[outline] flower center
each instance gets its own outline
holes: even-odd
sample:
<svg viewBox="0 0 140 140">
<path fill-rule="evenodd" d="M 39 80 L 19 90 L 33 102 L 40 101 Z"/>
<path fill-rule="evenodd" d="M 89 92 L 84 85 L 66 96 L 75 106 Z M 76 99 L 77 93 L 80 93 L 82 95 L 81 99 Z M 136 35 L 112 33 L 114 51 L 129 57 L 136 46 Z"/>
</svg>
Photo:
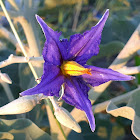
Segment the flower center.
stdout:
<svg viewBox="0 0 140 140">
<path fill-rule="evenodd" d="M 91 69 L 85 68 L 76 62 L 74 61 L 64 61 L 62 65 L 61 66 L 61 70 L 64 75 L 77 76 L 85 74 L 93 75 L 91 73 Z"/>
</svg>

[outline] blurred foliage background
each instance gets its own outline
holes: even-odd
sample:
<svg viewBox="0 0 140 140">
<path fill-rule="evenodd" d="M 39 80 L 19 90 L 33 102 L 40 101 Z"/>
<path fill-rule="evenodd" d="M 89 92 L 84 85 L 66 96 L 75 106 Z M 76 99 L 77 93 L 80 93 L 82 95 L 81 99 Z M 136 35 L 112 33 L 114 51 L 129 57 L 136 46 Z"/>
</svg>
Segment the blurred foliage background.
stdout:
<svg viewBox="0 0 140 140">
<path fill-rule="evenodd" d="M 31 0 L 15 0 L 16 4 L 21 6 L 20 12 L 25 12 L 23 13 L 19 13 L 23 15 L 32 22 L 31 26 L 34 25 L 33 32 L 36 34 L 38 34 L 37 41 L 40 45 L 39 51 L 40 55 L 44 45 L 45 39 L 40 27 L 39 26 L 34 17 L 35 13 L 42 17 L 49 26 L 55 30 L 63 32 L 61 38 L 69 38 L 72 34 L 85 32 L 83 31 L 88 30 L 97 23 L 107 8 L 110 10 L 110 14 L 103 31 L 102 35 L 102 39 L 100 47 L 100 51 L 99 55 L 92 58 L 88 61 L 88 64 L 101 67 L 107 68 L 122 49 L 140 22 L 140 0 L 60 0 L 34 0 L 34 4 L 29 5 Z M 73 131 L 69 135 L 68 139 L 77 140 L 94 140 L 92 139 L 101 140 L 134 140 L 136 139 L 132 134 L 130 126 L 132 121 L 120 117 L 116 118 L 108 114 L 104 111 L 95 115 L 96 121 L 96 131 L 92 133 L 89 126 L 86 122 L 79 122 L 83 132 L 79 134 Z M 34 86 L 35 84 L 33 76 L 28 67 L 27 64 L 13 64 L 1 69 L 2 72 L 8 73 L 13 82 L 10 88 L 13 94 L 14 98 L 18 98 L 20 92 L 24 90 Z M 120 95 L 133 89 L 140 84 L 140 75 L 137 75 L 137 79 L 134 84 L 132 81 L 128 82 L 113 82 L 96 102 L 96 104 Z M 27 121 L 23 123 L 25 124 L 34 123 L 44 131 L 49 134 L 50 130 L 49 123 L 46 110 L 42 101 L 41 104 L 37 105 L 32 111 L 26 114 L 26 118 L 31 120 L 32 122 Z M 17 50 L 11 41 L 7 40 L 5 36 L 0 32 L 0 61 L 7 59 L 10 54 L 21 55 L 20 51 Z M 28 42 L 24 33 L 25 31 L 21 25 L 16 18 L 15 8 L 9 4 L 9 1 L 4 0 L 5 4 L 8 11 L 11 11 L 10 14 L 13 19 L 16 28 L 24 44 L 28 46 Z M 9 100 L 6 95 L 3 87 L 0 83 L 0 106 L 2 106 L 9 102 Z M 11 31 L 9 24 L 6 19 L 3 14 L 1 9 L 0 28 L 5 27 L 9 31 Z M 135 65 L 140 65 L 140 52 L 127 64 L 130 66 Z M 0 131 L 3 132 L 7 131 L 7 129 L 6 122 L 1 119 L 0 126 Z M 9 120 L 14 119 L 21 117 L 17 115 L 11 115 L 9 116 L 1 116 L 0 118 Z M 64 107 L 70 111 L 74 108 L 64 103 Z M 18 123 L 14 123 L 12 127 L 17 127 L 19 122 Z M 123 104 L 119 105 L 123 107 Z M 35 131 L 38 132 L 37 128 Z M 27 6 L 28 10 L 26 11 Z M 33 54 L 30 55 L 34 56 Z"/>
</svg>

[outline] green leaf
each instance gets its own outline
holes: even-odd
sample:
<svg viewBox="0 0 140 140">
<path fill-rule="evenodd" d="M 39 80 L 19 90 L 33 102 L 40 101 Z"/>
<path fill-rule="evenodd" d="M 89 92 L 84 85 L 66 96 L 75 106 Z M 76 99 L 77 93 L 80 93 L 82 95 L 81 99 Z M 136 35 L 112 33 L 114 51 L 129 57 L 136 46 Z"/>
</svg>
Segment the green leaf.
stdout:
<svg viewBox="0 0 140 140">
<path fill-rule="evenodd" d="M 90 65 L 94 64 L 93 61 L 98 61 L 96 60 L 104 57 L 110 58 L 112 56 L 117 54 L 123 49 L 124 45 L 122 42 L 118 41 L 113 41 L 111 42 L 110 42 L 104 45 L 100 45 L 100 51 L 98 55 L 97 56 L 93 56 L 88 62 L 89 66 Z"/>
<path fill-rule="evenodd" d="M 112 18 L 109 18 L 106 23 L 106 27 L 105 25 L 103 32 L 102 33 L 102 43 L 106 43 L 114 40 L 122 41 L 120 42 L 126 43 L 134 31 L 136 27 L 136 25 L 133 25 L 131 20 L 129 19 L 125 19 L 127 18 L 123 19 L 123 20 L 118 17 L 114 16 L 114 18 L 112 15 Z"/>
<path fill-rule="evenodd" d="M 28 139 L 35 140 L 51 140 L 51 137 L 46 133 L 42 130 L 36 125 L 31 121 L 27 119 L 20 119 L 8 120 L 0 119 L 0 139 L 13 139 L 14 136 L 14 140 L 20 140 L 18 139 L 23 140 L 27 139 L 30 140 Z"/>
<path fill-rule="evenodd" d="M 135 62 L 136 66 L 140 66 L 140 56 L 138 55 L 136 56 L 135 57 Z M 136 75 L 138 84 L 140 84 L 140 74 L 138 74 Z"/>
</svg>

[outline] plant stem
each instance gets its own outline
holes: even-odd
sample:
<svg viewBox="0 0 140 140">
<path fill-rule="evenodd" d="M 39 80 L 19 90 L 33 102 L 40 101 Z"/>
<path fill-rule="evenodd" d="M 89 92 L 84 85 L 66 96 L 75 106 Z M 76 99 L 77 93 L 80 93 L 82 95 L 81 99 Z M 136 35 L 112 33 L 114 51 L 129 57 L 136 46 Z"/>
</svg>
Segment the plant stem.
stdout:
<svg viewBox="0 0 140 140">
<path fill-rule="evenodd" d="M 3 0 L 0 0 L 0 4 L 5 15 L 7 19 L 14 34 L 16 38 L 23 53 L 25 57 L 29 57 L 28 56 L 25 50 L 19 37 L 13 24 L 6 9 L 2 1 Z M 28 64 L 36 80 L 38 77 L 31 63 L 29 61 Z"/>
<path fill-rule="evenodd" d="M 54 115 L 54 112 L 52 104 L 50 101 L 51 100 L 45 100 L 45 105 L 48 105 L 50 108 L 54 118 L 55 118 L 56 123 L 62 133 L 63 136 L 65 140 L 67 140 L 66 136 L 60 124 Z M 56 138 L 55 135 L 54 137 Z M 55 127 L 55 126 L 54 125 L 54 127 Z"/>
</svg>

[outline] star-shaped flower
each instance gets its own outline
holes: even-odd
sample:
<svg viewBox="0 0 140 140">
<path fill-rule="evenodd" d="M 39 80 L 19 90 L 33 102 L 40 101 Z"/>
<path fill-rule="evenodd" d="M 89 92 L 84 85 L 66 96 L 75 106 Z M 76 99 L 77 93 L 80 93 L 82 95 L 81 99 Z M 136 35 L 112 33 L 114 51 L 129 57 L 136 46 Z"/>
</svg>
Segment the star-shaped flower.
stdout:
<svg viewBox="0 0 140 140">
<path fill-rule="evenodd" d="M 46 40 L 43 51 L 43 57 L 45 61 L 44 66 L 44 70 L 43 74 L 41 78 L 41 82 L 36 86 L 21 93 L 22 96 L 26 95 L 30 95 L 42 93 L 47 96 L 55 96 L 59 97 L 59 92 L 62 84 L 64 88 L 64 93 L 62 99 L 67 103 L 74 106 L 79 109 L 84 111 L 89 121 L 91 130 L 94 131 L 95 129 L 95 120 L 93 115 L 91 102 L 88 98 L 89 85 L 93 86 L 98 86 L 102 84 L 111 80 L 118 81 L 125 81 L 134 79 L 132 76 L 127 76 L 117 72 L 110 69 L 100 68 L 93 66 L 86 65 L 87 60 L 93 56 L 99 54 L 99 46 L 101 39 L 101 34 L 104 26 L 109 14 L 109 10 L 107 10 L 103 16 L 96 26 L 92 27 L 91 30 L 87 31 L 82 34 L 76 34 L 71 36 L 69 40 L 65 39 L 59 40 L 61 33 L 53 30 L 37 15 L 36 18 L 42 29 L 45 35 Z"/>
</svg>

